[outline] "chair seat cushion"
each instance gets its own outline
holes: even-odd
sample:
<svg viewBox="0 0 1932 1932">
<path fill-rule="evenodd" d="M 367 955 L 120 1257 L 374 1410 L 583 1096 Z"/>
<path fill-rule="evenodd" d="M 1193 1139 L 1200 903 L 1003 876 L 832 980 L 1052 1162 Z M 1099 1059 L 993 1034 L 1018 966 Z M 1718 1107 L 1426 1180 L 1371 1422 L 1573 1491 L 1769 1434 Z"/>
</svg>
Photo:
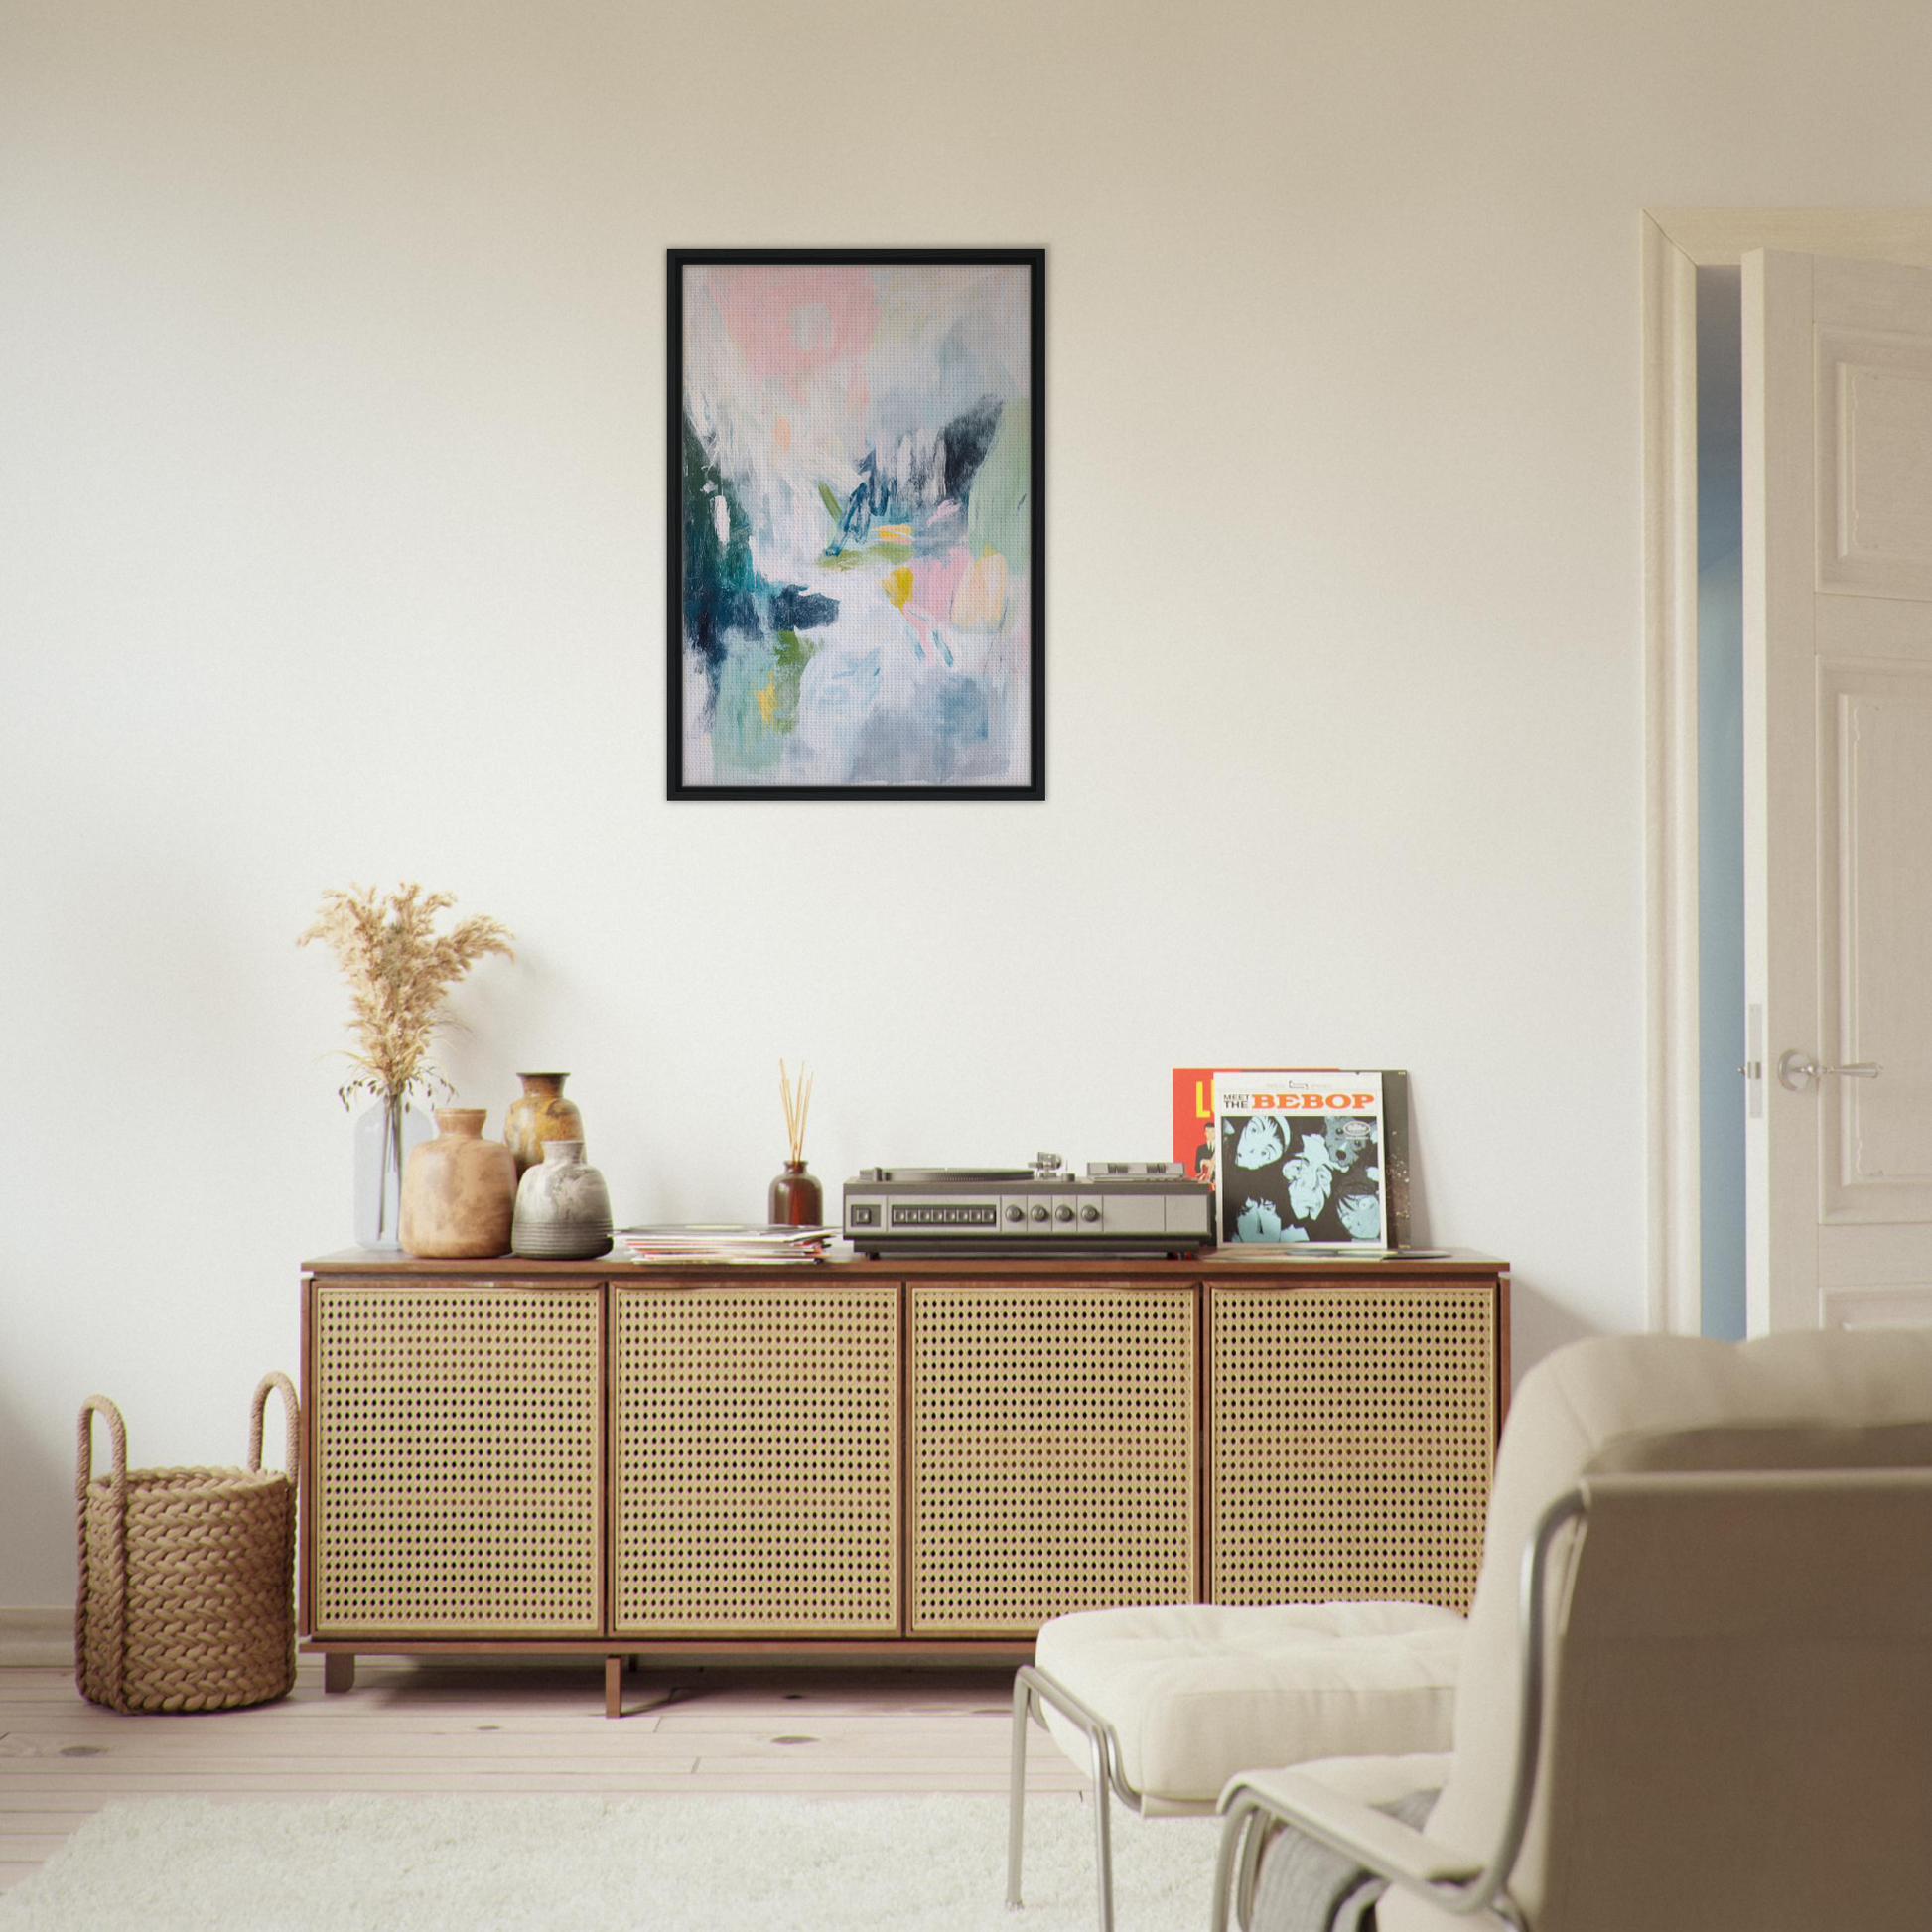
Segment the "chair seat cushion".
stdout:
<svg viewBox="0 0 1932 1932">
<path fill-rule="evenodd" d="M 1211 1810 L 1227 1780 L 1239 1771 L 1330 1757 L 1448 1751 L 1464 1618 L 1440 1606 L 1402 1602 L 1346 1602 L 1263 1607 L 1191 1605 L 1108 1609 L 1054 1617 L 1038 1631 L 1035 1666 L 1108 1721 L 1118 1734 L 1124 1775 L 1153 1811 Z M 1091 1759 L 1078 1728 L 1048 1707 L 1047 1727 L 1064 1752 L 1085 1769 Z"/>
</svg>

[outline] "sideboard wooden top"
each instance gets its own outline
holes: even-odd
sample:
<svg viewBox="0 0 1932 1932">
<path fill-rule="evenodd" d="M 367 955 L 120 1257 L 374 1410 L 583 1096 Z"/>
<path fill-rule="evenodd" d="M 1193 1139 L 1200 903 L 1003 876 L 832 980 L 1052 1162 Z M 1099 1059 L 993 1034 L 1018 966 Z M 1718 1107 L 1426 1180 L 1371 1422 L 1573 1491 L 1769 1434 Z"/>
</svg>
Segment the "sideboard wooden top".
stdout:
<svg viewBox="0 0 1932 1932">
<path fill-rule="evenodd" d="M 848 1255 L 825 1260 L 778 1264 L 735 1264 L 728 1262 L 637 1263 L 614 1256 L 571 1262 L 534 1260 L 508 1255 L 487 1258 L 437 1260 L 357 1249 L 341 1250 L 303 1263 L 304 1273 L 342 1277 L 491 1279 L 563 1285 L 610 1281 L 687 1280 L 696 1277 L 882 1279 L 1088 1279 L 1186 1282 L 1208 1279 L 1224 1282 L 1305 1274 L 1311 1280 L 1421 1280 L 1493 1279 L 1508 1272 L 1508 1264 L 1494 1257 L 1463 1249 L 1422 1251 L 1431 1258 L 1399 1255 L 1386 1259 L 1357 1259 L 1328 1255 L 1301 1259 L 1290 1250 L 1244 1250 L 1205 1248 L 1197 1257 L 1058 1255 L 1027 1257 L 969 1256 L 869 1259 Z"/>
</svg>

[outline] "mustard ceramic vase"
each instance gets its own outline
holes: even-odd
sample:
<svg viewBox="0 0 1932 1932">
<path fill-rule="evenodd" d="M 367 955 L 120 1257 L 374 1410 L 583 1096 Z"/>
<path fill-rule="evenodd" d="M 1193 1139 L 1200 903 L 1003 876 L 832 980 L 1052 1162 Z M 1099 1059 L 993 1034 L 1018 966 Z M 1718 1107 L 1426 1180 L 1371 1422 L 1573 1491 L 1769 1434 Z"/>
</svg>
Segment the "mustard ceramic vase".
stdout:
<svg viewBox="0 0 1932 1932">
<path fill-rule="evenodd" d="M 555 1140 L 584 1141 L 583 1119 L 576 1103 L 562 1096 L 567 1073 L 518 1073 L 524 1092 L 510 1105 L 505 1118 L 504 1141 L 511 1153 L 518 1177 L 543 1160 L 543 1143 Z"/>
<path fill-rule="evenodd" d="M 480 1258 L 500 1256 L 510 1251 L 516 1176 L 514 1161 L 504 1144 L 482 1138 L 486 1109 L 436 1109 L 437 1136 L 409 1153 L 403 1183 L 399 1240 L 404 1251 L 419 1258 Z"/>
</svg>

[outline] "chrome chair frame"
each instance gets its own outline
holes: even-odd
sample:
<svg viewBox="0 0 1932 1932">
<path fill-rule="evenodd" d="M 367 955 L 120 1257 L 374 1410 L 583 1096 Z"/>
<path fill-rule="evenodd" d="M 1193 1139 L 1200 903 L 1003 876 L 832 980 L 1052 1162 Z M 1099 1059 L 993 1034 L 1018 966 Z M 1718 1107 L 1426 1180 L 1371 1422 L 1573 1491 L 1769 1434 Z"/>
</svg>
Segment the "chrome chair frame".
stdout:
<svg viewBox="0 0 1932 1932">
<path fill-rule="evenodd" d="M 1006 1908 L 1021 1909 L 1026 1765 L 1029 1722 L 1046 1724 L 1040 1707 L 1049 1706 L 1073 1724 L 1087 1739 L 1091 1760 L 1097 1864 L 1100 1932 L 1114 1932 L 1111 1857 L 1111 1798 L 1117 1798 L 1137 1815 L 1143 1811 L 1143 1796 L 1125 1778 L 1119 1736 L 1111 1724 L 1076 1696 L 1030 1664 L 1017 1670 L 1014 1688 Z"/>
<path fill-rule="evenodd" d="M 1292 1826 L 1357 1860 L 1369 1871 L 1429 1899 L 1438 1908 L 1495 1932 L 1523 1932 L 1521 1917 L 1505 1891 L 1527 1829 L 1540 1753 L 1547 1659 L 1543 1608 L 1551 1552 L 1559 1532 L 1587 1513 L 1587 1495 L 1580 1487 L 1559 1498 L 1544 1511 L 1522 1562 L 1518 1610 L 1523 1631 L 1517 1751 L 1511 1785 L 1495 1850 L 1480 1867 L 1467 1875 L 1446 1878 L 1411 1869 L 1338 1828 L 1292 1813 L 1270 1794 L 1237 1777 L 1222 1795 L 1220 1807 L 1225 1819 L 1215 1873 L 1210 1932 L 1228 1932 L 1230 1905 L 1241 1928 L 1249 1926 L 1261 1860 L 1268 1841 L 1279 1827 Z"/>
</svg>

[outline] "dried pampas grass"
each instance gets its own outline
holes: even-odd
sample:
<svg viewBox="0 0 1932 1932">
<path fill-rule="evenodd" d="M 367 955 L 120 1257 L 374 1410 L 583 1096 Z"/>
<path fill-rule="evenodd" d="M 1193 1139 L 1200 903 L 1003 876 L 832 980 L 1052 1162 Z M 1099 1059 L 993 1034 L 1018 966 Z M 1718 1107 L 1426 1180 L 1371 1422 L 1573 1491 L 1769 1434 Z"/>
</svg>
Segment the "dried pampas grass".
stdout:
<svg viewBox="0 0 1932 1932">
<path fill-rule="evenodd" d="M 339 1091 L 345 1107 L 356 1092 L 397 1100 L 414 1088 L 444 1083 L 427 1056 L 436 1029 L 454 1023 L 444 1004 L 447 993 L 479 959 L 496 953 L 513 959 L 512 934 L 496 920 L 477 915 L 462 920 L 446 933 L 435 931 L 435 917 L 456 903 L 451 894 L 427 892 L 412 882 L 379 898 L 373 886 L 326 893 L 316 922 L 297 939 L 298 946 L 323 939 L 333 951 L 351 996 L 353 1048 L 342 1049 L 356 1071 Z"/>
</svg>

